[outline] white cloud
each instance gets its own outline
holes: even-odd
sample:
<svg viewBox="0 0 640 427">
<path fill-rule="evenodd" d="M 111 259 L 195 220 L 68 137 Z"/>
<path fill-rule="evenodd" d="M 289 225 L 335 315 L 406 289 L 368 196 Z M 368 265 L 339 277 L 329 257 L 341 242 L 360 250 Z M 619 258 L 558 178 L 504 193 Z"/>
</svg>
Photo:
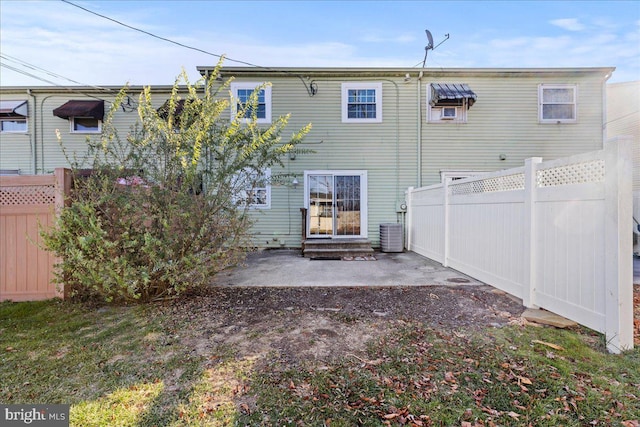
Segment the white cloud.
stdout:
<svg viewBox="0 0 640 427">
<path fill-rule="evenodd" d="M 583 31 L 586 27 L 582 24 L 575 18 L 565 18 L 563 19 L 557 19 L 550 21 L 550 23 L 563 29 L 570 31 Z"/>
</svg>

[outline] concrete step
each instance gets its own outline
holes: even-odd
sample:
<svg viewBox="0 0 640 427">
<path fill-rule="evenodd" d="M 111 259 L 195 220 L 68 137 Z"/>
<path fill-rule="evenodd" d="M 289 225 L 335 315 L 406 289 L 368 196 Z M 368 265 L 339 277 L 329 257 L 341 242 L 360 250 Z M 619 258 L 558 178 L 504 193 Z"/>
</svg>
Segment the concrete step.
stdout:
<svg viewBox="0 0 640 427">
<path fill-rule="evenodd" d="M 304 251 L 304 257 L 309 258 L 314 258 L 318 259 L 320 258 L 329 259 L 349 257 L 364 257 L 372 255 L 374 253 L 373 249 L 360 249 L 338 248 L 332 249 L 313 249 Z"/>
<path fill-rule="evenodd" d="M 367 249 L 371 248 L 371 242 L 351 243 L 347 244 L 343 243 L 328 243 L 326 244 L 310 243 L 307 241 L 304 245 L 305 250 L 308 249 L 340 249 L 344 248 L 361 249 Z"/>
<path fill-rule="evenodd" d="M 303 253 L 304 257 L 320 259 L 320 258 L 329 259 L 348 257 L 365 257 L 373 254 L 373 250 L 370 241 L 366 239 L 355 239 L 343 240 L 339 239 L 315 240 L 305 240 Z"/>
</svg>

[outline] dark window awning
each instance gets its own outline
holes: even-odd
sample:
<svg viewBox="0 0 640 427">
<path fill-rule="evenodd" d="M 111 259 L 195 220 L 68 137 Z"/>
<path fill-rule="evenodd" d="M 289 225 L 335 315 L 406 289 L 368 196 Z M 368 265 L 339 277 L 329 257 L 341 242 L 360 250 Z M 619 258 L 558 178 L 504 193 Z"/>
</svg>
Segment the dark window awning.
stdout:
<svg viewBox="0 0 640 427">
<path fill-rule="evenodd" d="M 468 109 L 474 104 L 477 99 L 477 95 L 471 90 L 467 84 L 457 83 L 431 83 L 431 105 L 435 107 L 440 106 L 463 106 L 466 99 Z"/>
<path fill-rule="evenodd" d="M 169 105 L 170 101 L 168 99 L 162 106 L 157 109 L 158 115 L 162 118 L 166 120 L 169 116 Z M 176 101 L 175 108 L 174 117 L 179 117 L 184 109 L 185 102 L 184 98 Z"/>
<path fill-rule="evenodd" d="M 0 117 L 28 117 L 28 104 L 26 100 L 19 100 L 15 101 L 11 100 L 4 100 L 0 102 Z"/>
<path fill-rule="evenodd" d="M 104 101 L 100 100 L 91 101 L 87 100 L 71 100 L 53 110 L 53 115 L 67 120 L 70 117 L 91 117 L 99 120 L 103 120 L 104 114 Z"/>
</svg>

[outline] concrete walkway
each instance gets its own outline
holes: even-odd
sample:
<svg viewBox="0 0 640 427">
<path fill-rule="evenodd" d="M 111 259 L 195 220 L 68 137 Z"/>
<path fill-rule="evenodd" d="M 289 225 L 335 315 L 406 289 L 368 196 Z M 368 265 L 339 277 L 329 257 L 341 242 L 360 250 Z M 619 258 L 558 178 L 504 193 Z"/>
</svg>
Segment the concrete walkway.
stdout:
<svg viewBox="0 0 640 427">
<path fill-rule="evenodd" d="M 457 284 L 478 285 L 484 284 L 455 270 L 444 267 L 440 264 L 412 252 L 398 253 L 375 253 L 376 260 L 365 261 L 323 260 L 312 260 L 302 257 L 299 250 L 266 250 L 248 254 L 245 264 L 218 274 L 214 280 L 214 285 L 222 286 L 309 287 L 322 287 L 337 286 L 348 287 L 371 286 L 413 286 Z"/>
</svg>

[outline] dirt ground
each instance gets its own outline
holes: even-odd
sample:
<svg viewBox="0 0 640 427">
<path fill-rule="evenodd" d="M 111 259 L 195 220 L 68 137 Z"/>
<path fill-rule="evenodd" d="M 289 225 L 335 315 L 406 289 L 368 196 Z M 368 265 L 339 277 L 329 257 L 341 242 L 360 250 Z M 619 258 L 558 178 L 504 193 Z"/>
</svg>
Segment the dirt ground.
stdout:
<svg viewBox="0 0 640 427">
<path fill-rule="evenodd" d="M 520 316 L 524 309 L 519 300 L 490 286 L 464 285 L 453 284 L 448 286 L 376 288 L 361 287 L 347 288 L 255 288 L 215 287 L 164 306 L 175 323 L 176 338 L 193 348 L 196 354 L 206 356 L 225 348 L 242 358 L 260 361 L 278 359 L 290 366 L 308 363 L 319 365 L 344 356 L 364 357 L 367 342 L 383 335 L 411 321 L 423 322 L 430 327 L 451 334 L 502 326 L 510 322 L 525 322 Z M 640 345 L 640 285 L 634 285 L 634 335 L 636 345 Z M 185 328 L 185 320 L 190 327 Z"/>
<path fill-rule="evenodd" d="M 487 327 L 498 327 L 519 318 L 524 308 L 517 299 L 486 285 L 476 286 L 454 284 L 447 286 L 377 288 L 249 288 L 217 287 L 166 306 L 176 323 L 175 329 L 179 339 L 194 348 L 197 354 L 205 356 L 212 353 L 213 347 L 220 348 L 226 346 L 239 357 L 260 360 L 272 360 L 274 355 L 290 366 L 310 362 L 317 364 L 343 356 L 363 357 L 367 342 L 409 321 L 421 321 L 433 328 L 456 334 Z M 179 322 L 188 321 L 189 328 L 180 327 Z"/>
</svg>

